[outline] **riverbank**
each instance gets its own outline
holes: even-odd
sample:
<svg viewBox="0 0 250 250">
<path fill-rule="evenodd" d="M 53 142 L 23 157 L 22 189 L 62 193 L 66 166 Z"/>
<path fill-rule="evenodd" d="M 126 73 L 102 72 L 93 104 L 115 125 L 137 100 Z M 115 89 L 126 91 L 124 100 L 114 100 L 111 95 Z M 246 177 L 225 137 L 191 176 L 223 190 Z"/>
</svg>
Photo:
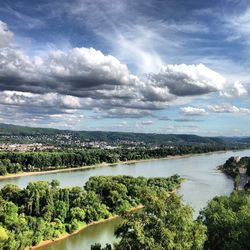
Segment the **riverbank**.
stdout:
<svg viewBox="0 0 250 250">
<path fill-rule="evenodd" d="M 50 181 L 54 178 L 58 178 L 64 187 L 80 185 L 84 185 L 91 175 L 99 176 L 100 175 L 123 175 L 151 177 L 168 177 L 175 174 L 186 177 L 187 181 L 182 185 L 178 192 L 184 197 L 185 202 L 191 205 L 195 210 L 194 219 L 198 216 L 199 211 L 206 205 L 208 200 L 211 200 L 214 196 L 229 195 L 233 189 L 233 182 L 223 174 L 216 170 L 216 167 L 224 163 L 227 159 L 233 155 L 239 155 L 242 157 L 246 155 L 250 155 L 250 151 L 228 151 L 225 153 L 212 153 L 194 156 L 190 158 L 186 158 L 168 161 L 160 160 L 140 164 L 130 165 L 125 165 L 114 167 L 99 168 L 92 170 L 57 174 L 59 176 L 47 175 L 42 176 L 37 179 L 33 177 L 26 178 L 15 179 L 11 180 L 11 183 L 25 187 L 29 181 L 38 180 Z M 112 244 L 115 239 L 113 235 L 114 227 L 113 225 L 117 225 L 119 219 L 99 225 L 94 226 L 79 234 L 56 243 L 45 247 L 42 249 L 52 249 L 57 250 L 66 249 L 70 250 L 79 249 L 83 249 L 87 245 L 90 250 L 90 246 L 96 242 L 108 243 Z M 101 240 L 104 236 L 107 241 Z M 4 182 L 2 183 L 7 183 L 8 180 Z"/>
<path fill-rule="evenodd" d="M 114 215 L 106 219 L 104 219 L 97 221 L 92 222 L 86 225 L 85 225 L 76 231 L 70 234 L 68 233 L 59 237 L 55 239 L 49 240 L 45 240 L 41 242 L 37 245 L 32 247 L 32 250 L 38 250 L 43 248 L 43 247 L 54 243 L 70 237 L 79 233 L 82 232 L 88 228 L 92 226 L 106 223 L 106 222 L 114 220 L 120 217 L 119 215 Z M 168 192 L 167 191 L 166 198 L 168 198 L 173 194 L 177 192 L 181 185 L 180 184 L 177 188 L 172 191 Z M 139 210 L 143 208 L 144 206 L 141 204 L 129 210 L 128 212 L 134 212 Z M 184 182 L 184 179 L 181 181 Z"/>
<path fill-rule="evenodd" d="M 31 249 L 33 250 L 37 249 L 36 250 L 42 249 L 45 246 L 49 245 L 62 240 L 68 238 L 81 232 L 92 226 L 105 223 L 109 221 L 117 219 L 120 216 L 118 215 L 114 215 L 106 219 L 104 219 L 97 221 L 92 222 L 86 225 L 85 225 L 76 231 L 72 233 L 71 234 L 67 233 L 66 234 L 59 237 L 55 239 L 50 240 L 46 240 L 41 242 L 37 245 L 32 247 Z M 133 208 L 128 211 L 130 212 L 134 212 L 143 208 L 145 206 L 141 205 L 137 205 L 139 206 Z M 172 193 L 171 191 L 169 195 Z"/>
<path fill-rule="evenodd" d="M 194 156 L 205 155 L 213 153 L 225 152 L 228 150 L 219 150 L 221 151 L 208 152 L 206 153 L 188 154 L 171 156 L 159 158 L 153 158 L 137 160 L 122 161 L 114 163 L 103 163 L 92 165 L 84 166 L 69 168 L 63 168 L 52 170 L 43 171 L 27 172 L 22 172 L 15 174 L 10 174 L 2 176 L 0 176 L 0 180 L 10 179 L 28 176 L 39 175 L 43 175 L 53 173 L 70 172 L 74 171 L 85 170 L 103 167 L 119 165 L 127 165 L 134 164 L 142 162 L 154 161 L 161 160 L 168 160 L 186 158 Z"/>
<path fill-rule="evenodd" d="M 240 158 L 242 157 L 237 156 L 235 157 L 231 157 L 222 165 L 218 166 L 218 168 L 217 169 L 229 177 L 234 181 L 234 189 L 237 190 L 244 190 L 245 185 L 247 184 L 250 179 L 250 176 L 247 175 L 247 167 L 248 163 L 246 162 L 246 158 L 248 158 L 248 162 L 250 158 L 249 156 L 243 157 L 243 159 Z"/>
</svg>

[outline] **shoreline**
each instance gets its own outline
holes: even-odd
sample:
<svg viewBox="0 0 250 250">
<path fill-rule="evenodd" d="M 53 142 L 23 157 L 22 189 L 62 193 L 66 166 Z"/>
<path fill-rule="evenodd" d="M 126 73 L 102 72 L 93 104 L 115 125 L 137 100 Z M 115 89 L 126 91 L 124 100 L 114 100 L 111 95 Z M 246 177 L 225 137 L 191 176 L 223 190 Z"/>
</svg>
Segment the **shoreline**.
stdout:
<svg viewBox="0 0 250 250">
<path fill-rule="evenodd" d="M 113 215 L 106 219 L 103 219 L 98 221 L 94 221 L 88 224 L 87 224 L 80 228 L 76 231 L 72 233 L 67 233 L 57 238 L 49 240 L 45 240 L 36 245 L 31 247 L 32 250 L 38 249 L 39 250 L 40 248 L 42 249 L 43 247 L 68 238 L 81 232 L 92 226 L 102 224 L 107 222 L 110 221 L 114 220 L 120 217 L 119 215 Z M 145 206 L 141 205 L 139 205 L 135 207 L 130 209 L 128 212 L 133 212 L 141 209 Z"/>
<path fill-rule="evenodd" d="M 105 162 L 93 165 L 84 166 L 69 168 L 63 168 L 59 169 L 42 171 L 28 172 L 22 172 L 15 174 L 7 174 L 9 175 L 0 176 L 0 181 L 2 180 L 18 178 L 28 176 L 39 175 L 43 175 L 53 173 L 70 172 L 75 171 L 92 169 L 97 168 L 112 166 L 121 165 L 130 165 L 142 162 L 146 162 L 160 160 L 171 160 L 176 159 L 187 158 L 195 156 L 205 155 L 213 153 L 217 153 L 229 151 L 231 150 L 220 150 L 218 151 L 217 151 L 202 153 L 189 154 L 177 155 L 165 157 L 157 158 L 153 158 L 137 160 L 122 161 L 114 163 L 105 163 Z"/>
<path fill-rule="evenodd" d="M 87 224 L 80 228 L 76 231 L 72 233 L 67 233 L 59 237 L 54 239 L 41 241 L 40 243 L 36 245 L 31 247 L 32 250 L 37 250 L 41 249 L 42 250 L 43 247 L 68 238 L 74 235 L 78 234 L 83 231 L 92 226 L 106 223 L 106 222 L 114 220 L 121 217 L 118 215 L 113 215 L 106 219 L 102 219 L 98 221 L 94 221 L 88 224 Z M 141 209 L 145 206 L 141 204 L 137 206 L 132 208 L 126 212 L 133 212 Z M 167 192 L 166 197 L 167 198 L 168 198 L 173 194 L 177 192 L 181 185 L 180 184 L 177 188 L 171 191 Z M 184 181 L 183 179 L 182 182 Z"/>
</svg>

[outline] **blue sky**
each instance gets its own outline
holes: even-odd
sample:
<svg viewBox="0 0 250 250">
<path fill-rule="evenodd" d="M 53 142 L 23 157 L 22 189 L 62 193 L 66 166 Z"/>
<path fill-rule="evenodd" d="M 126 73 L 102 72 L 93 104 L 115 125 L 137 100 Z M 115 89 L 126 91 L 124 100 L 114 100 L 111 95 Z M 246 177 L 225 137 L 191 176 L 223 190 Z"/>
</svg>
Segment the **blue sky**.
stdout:
<svg viewBox="0 0 250 250">
<path fill-rule="evenodd" d="M 215 136 L 220 135 L 235 136 L 233 135 L 249 136 L 250 106 L 249 96 L 250 14 L 250 2 L 238 0 L 189 1 L 183 0 L 154 1 L 106 0 L 38 1 L 27 0 L 23 1 L 3 0 L 0 7 L 0 122 L 65 129 L 122 131 L 164 133 L 186 133 Z"/>
</svg>

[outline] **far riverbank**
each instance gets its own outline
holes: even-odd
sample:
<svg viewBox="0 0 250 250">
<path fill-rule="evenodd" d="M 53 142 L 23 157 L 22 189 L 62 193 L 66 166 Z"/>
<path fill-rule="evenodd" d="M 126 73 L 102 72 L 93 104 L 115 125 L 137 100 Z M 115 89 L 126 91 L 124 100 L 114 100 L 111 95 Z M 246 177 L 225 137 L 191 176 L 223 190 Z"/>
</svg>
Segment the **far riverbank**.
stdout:
<svg viewBox="0 0 250 250">
<path fill-rule="evenodd" d="M 213 153 L 225 152 L 229 150 L 219 150 L 221 151 L 216 151 L 204 153 L 190 154 L 178 155 L 165 157 L 157 158 L 153 158 L 136 160 L 122 161 L 114 163 L 108 163 L 104 162 L 99 164 L 84 166 L 75 167 L 71 168 L 64 168 L 49 170 L 44 171 L 26 172 L 22 172 L 15 174 L 9 174 L 2 176 L 0 176 L 0 181 L 3 180 L 17 178 L 21 177 L 39 175 L 43 175 L 53 173 L 70 172 L 82 170 L 86 170 L 104 167 L 111 166 L 121 165 L 125 165 L 136 164 L 136 163 L 153 161 L 162 160 L 169 160 L 185 158 L 202 155 L 207 155 Z"/>
</svg>

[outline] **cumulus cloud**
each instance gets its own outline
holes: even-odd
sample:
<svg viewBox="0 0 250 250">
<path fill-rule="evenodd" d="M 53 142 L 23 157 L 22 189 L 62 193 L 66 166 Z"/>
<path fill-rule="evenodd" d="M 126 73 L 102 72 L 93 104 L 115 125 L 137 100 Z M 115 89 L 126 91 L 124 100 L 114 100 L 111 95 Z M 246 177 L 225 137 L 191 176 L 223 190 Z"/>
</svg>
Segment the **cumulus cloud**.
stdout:
<svg viewBox="0 0 250 250">
<path fill-rule="evenodd" d="M 152 110 L 161 110 L 167 108 L 172 101 L 180 97 L 201 95 L 216 91 L 225 96 L 233 94 L 239 96 L 246 94 L 244 87 L 241 83 L 236 82 L 230 90 L 225 90 L 225 80 L 221 75 L 201 64 L 195 65 L 163 65 L 158 73 L 153 73 L 139 77 L 130 72 L 127 66 L 111 55 L 105 55 L 100 51 L 93 48 L 73 48 L 67 51 L 55 50 L 41 56 L 29 56 L 23 51 L 11 45 L 13 33 L 9 31 L 6 23 L 0 22 L 0 104 L 18 107 L 19 112 L 42 114 L 59 115 L 77 110 L 94 110 L 98 117 L 117 118 L 127 117 L 132 118 L 152 116 Z M 201 109 L 197 110 L 194 108 L 188 107 L 181 112 L 191 115 L 203 115 L 207 113 Z M 159 59 L 157 66 L 162 63 Z"/>
<path fill-rule="evenodd" d="M 185 107 L 181 108 L 182 115 L 183 114 L 189 116 L 200 116 L 207 115 L 207 111 L 203 108 L 188 107 Z"/>
<path fill-rule="evenodd" d="M 91 91 L 95 91 L 101 95 L 102 95 L 102 90 L 113 90 L 118 86 L 126 86 L 126 87 L 139 85 L 139 79 L 135 76 L 129 73 L 126 65 L 120 63 L 117 59 L 110 55 L 106 56 L 103 53 L 92 48 L 74 48 L 67 52 L 64 52 L 59 50 L 51 52 L 46 58 L 35 57 L 34 59 L 27 56 L 22 52 L 18 50 L 10 49 L 1 50 L 0 55 L 0 88 L 3 90 L 12 90 L 15 88 L 20 91 L 41 92 L 57 92 L 63 94 L 68 94 L 78 96 L 82 96 L 91 95 Z"/>
<path fill-rule="evenodd" d="M 248 93 L 247 89 L 238 81 L 236 81 L 236 82 L 224 90 L 220 92 L 221 96 L 223 96 L 229 98 L 239 97 L 247 95 Z"/>
<path fill-rule="evenodd" d="M 79 98 L 67 95 L 62 96 L 56 93 L 48 93 L 43 95 L 39 94 L 35 94 L 27 92 L 7 91 L 2 91 L 4 92 L 0 92 L 0 104 L 7 105 L 24 106 L 28 106 L 32 105 L 34 107 L 58 107 L 66 109 L 77 109 L 81 107 L 80 101 Z"/>
<path fill-rule="evenodd" d="M 226 79 L 218 73 L 208 68 L 204 64 L 192 65 L 181 64 L 179 65 L 167 65 L 163 66 L 158 74 L 151 74 L 150 77 L 152 81 L 157 83 L 157 85 L 163 87 L 167 87 L 171 93 L 177 96 L 188 96 L 206 94 L 211 92 L 215 92 L 223 89 Z"/>
<path fill-rule="evenodd" d="M 210 112 L 217 113 L 237 113 L 250 114 L 250 110 L 249 108 L 245 108 L 239 107 L 232 105 L 228 104 L 224 104 L 222 105 L 209 105 L 208 108 Z"/>
</svg>

